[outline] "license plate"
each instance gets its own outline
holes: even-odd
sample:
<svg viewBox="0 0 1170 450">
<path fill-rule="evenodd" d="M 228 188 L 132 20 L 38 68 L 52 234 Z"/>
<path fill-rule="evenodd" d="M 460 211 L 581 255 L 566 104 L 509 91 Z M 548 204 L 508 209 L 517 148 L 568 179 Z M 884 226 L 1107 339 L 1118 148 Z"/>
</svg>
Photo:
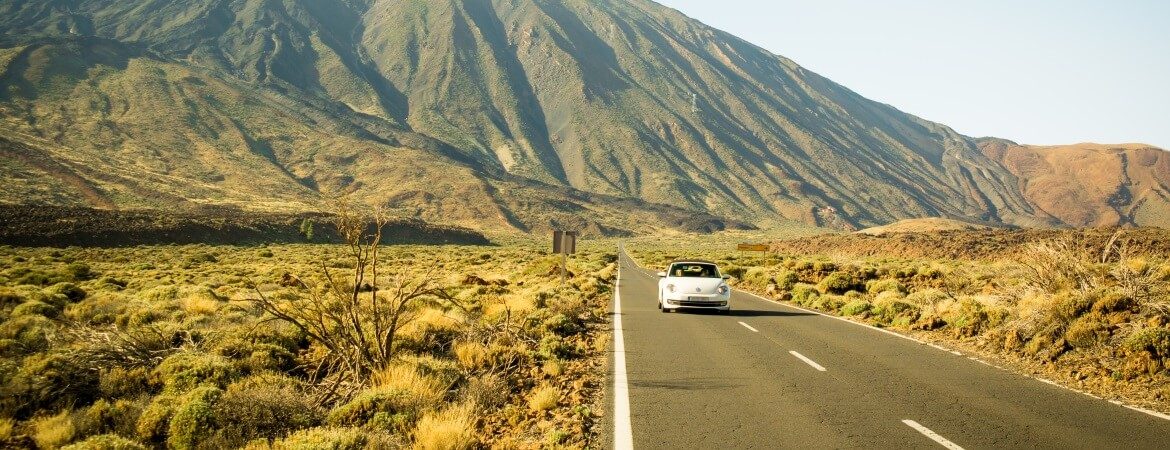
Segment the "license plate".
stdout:
<svg viewBox="0 0 1170 450">
<path fill-rule="evenodd" d="M 704 302 L 709 300 L 708 298 L 704 297 L 688 297 L 688 301 L 695 301 Z"/>
</svg>

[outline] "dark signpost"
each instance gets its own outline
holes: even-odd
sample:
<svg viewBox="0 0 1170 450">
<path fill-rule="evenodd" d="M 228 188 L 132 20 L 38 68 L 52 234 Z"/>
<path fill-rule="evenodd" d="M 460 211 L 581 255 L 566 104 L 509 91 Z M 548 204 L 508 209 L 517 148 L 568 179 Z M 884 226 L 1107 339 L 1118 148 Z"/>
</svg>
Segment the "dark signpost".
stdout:
<svg viewBox="0 0 1170 450">
<path fill-rule="evenodd" d="M 561 268 L 561 287 L 565 284 L 567 273 L 567 255 L 575 253 L 577 232 L 573 231 L 563 231 L 557 230 L 553 232 L 553 252 L 562 255 Z"/>
</svg>

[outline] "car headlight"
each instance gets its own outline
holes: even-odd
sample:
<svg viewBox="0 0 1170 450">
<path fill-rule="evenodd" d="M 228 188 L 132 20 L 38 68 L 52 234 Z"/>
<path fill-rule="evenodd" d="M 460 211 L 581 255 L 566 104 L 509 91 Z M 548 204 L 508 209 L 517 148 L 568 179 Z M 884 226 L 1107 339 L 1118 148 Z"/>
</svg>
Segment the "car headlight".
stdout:
<svg viewBox="0 0 1170 450">
<path fill-rule="evenodd" d="M 672 284 L 667 284 L 666 287 L 668 291 L 672 293 L 675 292 L 675 286 Z"/>
<path fill-rule="evenodd" d="M 717 289 L 717 293 L 721 295 L 726 295 L 729 291 L 729 287 L 726 285 L 719 285 Z"/>
</svg>

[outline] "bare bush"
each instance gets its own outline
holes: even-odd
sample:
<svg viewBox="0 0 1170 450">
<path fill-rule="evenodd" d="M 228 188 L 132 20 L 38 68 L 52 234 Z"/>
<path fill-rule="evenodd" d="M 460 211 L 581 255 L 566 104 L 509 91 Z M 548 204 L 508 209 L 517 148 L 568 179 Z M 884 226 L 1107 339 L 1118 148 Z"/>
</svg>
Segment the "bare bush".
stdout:
<svg viewBox="0 0 1170 450">
<path fill-rule="evenodd" d="M 1061 239 L 1036 243 L 1029 246 L 1020 260 L 1024 270 L 1024 285 L 1045 292 L 1057 292 L 1069 289 L 1089 290 L 1097 286 L 1090 262 L 1085 251 L 1071 238 L 1066 237 Z"/>
<path fill-rule="evenodd" d="M 114 326 L 104 327 L 97 327 L 78 324 L 71 324 L 63 328 L 61 336 L 76 345 L 70 355 L 81 365 L 88 369 L 97 371 L 114 367 L 131 368 L 139 367 L 148 368 L 155 367 L 168 356 L 186 348 L 195 347 L 190 335 L 181 331 L 169 331 L 157 326 L 150 326 L 132 330 L 128 330 Z"/>
<path fill-rule="evenodd" d="M 408 267 L 402 267 L 388 277 L 380 273 L 379 248 L 387 218 L 378 212 L 368 217 L 343 201 L 338 205 L 335 223 L 338 233 L 344 238 L 348 256 L 354 265 L 349 275 L 338 274 L 324 262 L 320 265 L 324 280 L 320 286 L 296 277 L 297 295 L 287 299 L 276 299 L 257 289 L 258 298 L 254 300 L 261 309 L 275 318 L 290 323 L 326 350 L 316 375 L 321 378 L 331 378 L 329 383 L 332 387 L 320 401 L 328 401 L 338 386 L 347 385 L 355 388 L 366 383 L 370 376 L 389 367 L 396 350 L 396 338 L 403 327 L 414 319 L 420 306 L 433 302 L 454 300 L 436 282 L 433 269 L 420 276 L 412 276 Z"/>
</svg>

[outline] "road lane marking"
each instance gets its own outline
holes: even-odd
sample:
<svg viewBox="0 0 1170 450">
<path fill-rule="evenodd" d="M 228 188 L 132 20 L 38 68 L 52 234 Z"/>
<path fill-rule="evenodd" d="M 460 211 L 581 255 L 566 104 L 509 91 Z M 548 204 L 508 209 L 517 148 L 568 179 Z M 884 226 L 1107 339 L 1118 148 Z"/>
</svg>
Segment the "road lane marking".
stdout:
<svg viewBox="0 0 1170 450">
<path fill-rule="evenodd" d="M 1128 405 L 1120 402 L 1120 405 L 1128 409 L 1143 413 L 1152 416 L 1166 420 L 1170 420 L 1170 415 L 1165 414 L 1151 410 L 1135 406 Z M 1091 395 L 1090 393 L 1085 395 Z"/>
<path fill-rule="evenodd" d="M 962 356 L 962 352 L 955 351 L 940 345 L 932 343 L 927 343 L 928 346 L 944 351 L 951 353 L 958 356 Z"/>
<path fill-rule="evenodd" d="M 789 353 L 817 370 L 823 372 L 827 370 L 827 369 L 801 354 L 793 350 Z"/>
<path fill-rule="evenodd" d="M 619 267 L 615 284 L 619 285 L 614 292 L 614 380 L 614 448 L 619 450 L 632 449 L 633 445 L 628 385 L 622 324 L 621 299 L 620 293 L 621 271 Z"/>
<path fill-rule="evenodd" d="M 745 327 L 753 332 L 757 332 L 758 333 L 759 331 L 753 327 L 741 321 L 740 320 L 739 324 Z"/>
<path fill-rule="evenodd" d="M 902 422 L 929 438 L 942 445 L 942 446 L 951 450 L 963 450 L 962 447 L 946 439 L 940 435 L 912 420 L 906 419 L 907 420 L 902 420 Z"/>
</svg>

